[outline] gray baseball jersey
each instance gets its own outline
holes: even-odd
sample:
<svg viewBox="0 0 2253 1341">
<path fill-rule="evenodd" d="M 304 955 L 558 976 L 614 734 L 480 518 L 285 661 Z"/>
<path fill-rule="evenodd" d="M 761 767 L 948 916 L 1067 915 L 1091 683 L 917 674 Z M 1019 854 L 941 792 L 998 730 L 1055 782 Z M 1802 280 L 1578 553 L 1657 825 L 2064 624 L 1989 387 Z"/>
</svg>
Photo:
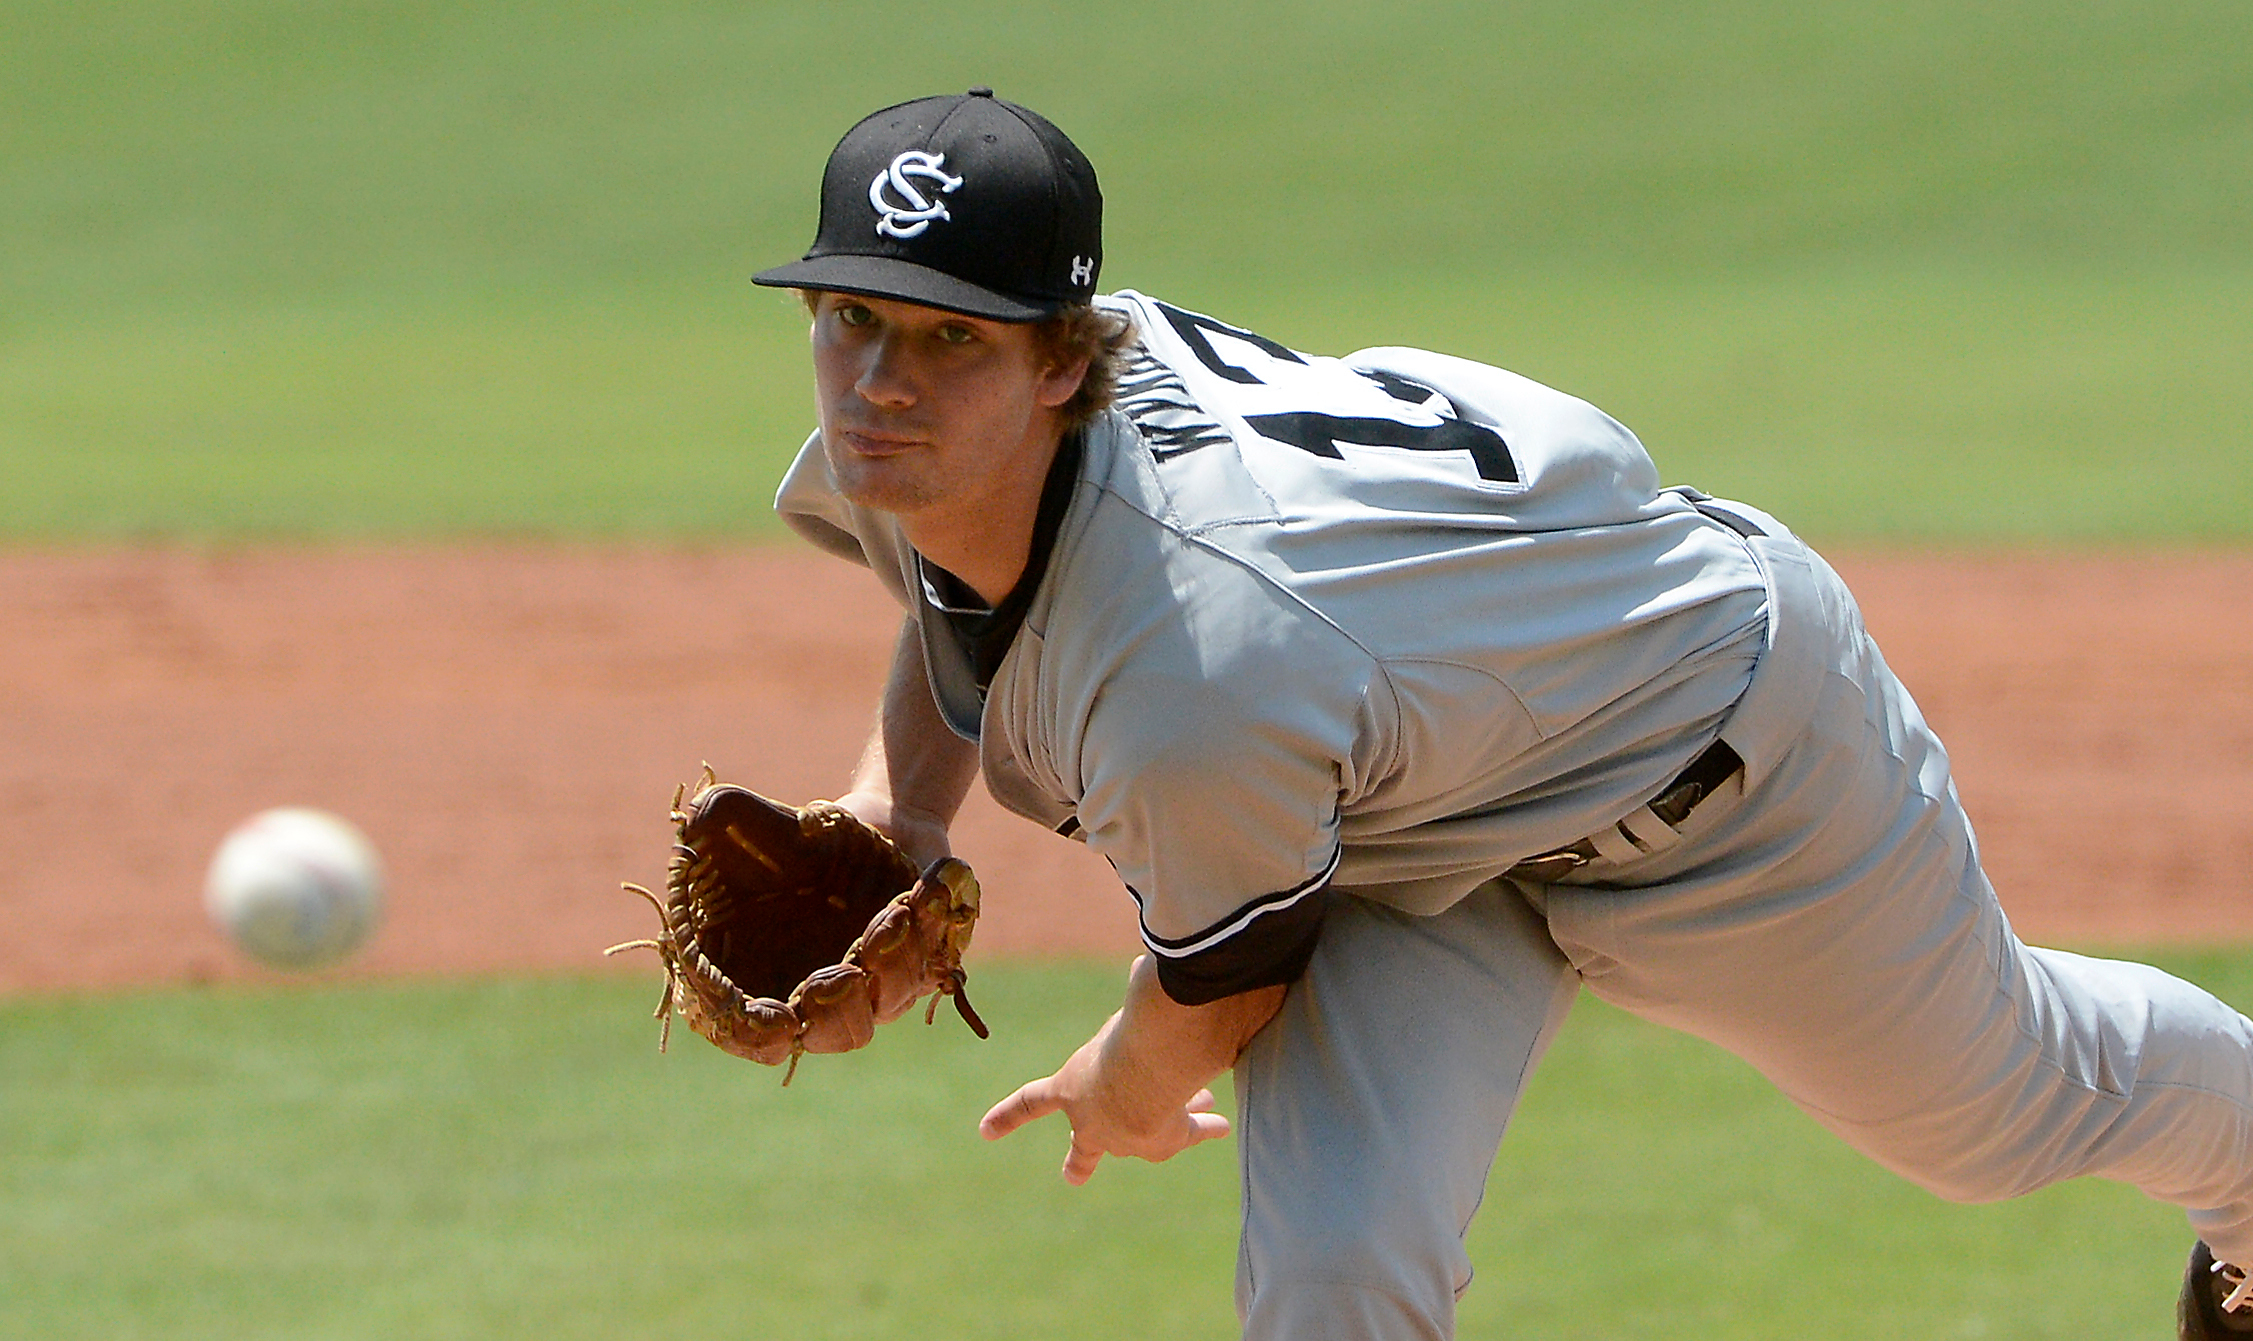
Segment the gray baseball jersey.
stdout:
<svg viewBox="0 0 2253 1341">
<path fill-rule="evenodd" d="M 1143 933 L 1171 996 L 1193 1003 L 1293 977 L 1311 951 L 1331 886 L 1414 913 L 1437 913 L 1523 858 L 1580 838 L 1646 803 L 1711 740 L 1750 678 L 1765 633 L 1766 587 L 1739 534 L 1661 485 L 1652 462 L 1630 431 L 1588 403 L 1491 366 L 1403 347 L 1321 358 L 1130 291 L 1101 301 L 1134 320 L 1139 336 L 1115 408 L 1090 425 L 1064 463 L 1077 464 L 1021 626 L 988 683 L 946 617 L 958 588 L 915 556 L 892 517 L 853 505 L 833 488 L 816 435 L 783 481 L 777 508 L 801 535 L 871 567 L 920 621 L 931 680 L 945 720 L 980 746 L 988 790 L 1008 809 L 1085 840 L 1112 863 L 1139 903 Z"/>
</svg>

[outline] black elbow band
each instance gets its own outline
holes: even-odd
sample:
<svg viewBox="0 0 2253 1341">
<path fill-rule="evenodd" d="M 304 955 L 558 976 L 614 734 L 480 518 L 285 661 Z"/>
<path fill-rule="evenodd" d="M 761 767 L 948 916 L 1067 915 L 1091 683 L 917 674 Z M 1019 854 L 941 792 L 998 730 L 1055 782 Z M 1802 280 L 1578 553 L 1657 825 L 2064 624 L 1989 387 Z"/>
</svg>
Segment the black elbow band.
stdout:
<svg viewBox="0 0 2253 1341">
<path fill-rule="evenodd" d="M 1224 941 L 1183 954 L 1151 941 L 1150 946 L 1160 984 L 1170 999 L 1182 1005 L 1199 1006 L 1258 988 L 1292 984 L 1302 977 L 1318 943 L 1332 894 L 1327 888 L 1310 893 L 1287 908 L 1264 914 Z"/>
</svg>

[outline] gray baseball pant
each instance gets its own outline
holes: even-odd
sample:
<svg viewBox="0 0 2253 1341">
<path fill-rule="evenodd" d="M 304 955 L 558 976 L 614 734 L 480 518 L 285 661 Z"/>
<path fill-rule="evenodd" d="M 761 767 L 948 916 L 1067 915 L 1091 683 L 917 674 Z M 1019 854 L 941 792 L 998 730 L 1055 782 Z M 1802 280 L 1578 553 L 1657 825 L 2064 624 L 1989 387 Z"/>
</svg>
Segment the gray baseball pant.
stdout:
<svg viewBox="0 0 2253 1341">
<path fill-rule="evenodd" d="M 1471 1270 L 1463 1239 L 1522 1087 L 1581 987 L 1638 1015 L 1714 1042 L 1748 1061 L 1814 1119 L 1884 1166 L 1952 1201 L 1998 1200 L 2082 1174 L 2120 1180 L 2187 1210 L 2192 1226 L 2223 1259 L 2253 1263 L 2253 1022 L 2202 990 L 2150 968 L 2025 946 L 2015 937 L 1984 874 L 1941 747 L 1864 632 L 1850 596 L 1823 562 L 1774 526 L 1754 548 L 1770 578 L 1771 642 L 1746 696 L 1720 731 L 1748 762 L 1744 775 L 1692 812 L 1668 845 L 1626 862 L 1602 861 L 1549 886 L 1492 881 L 1438 916 L 1415 916 L 1352 896 L 1339 899 L 1307 973 L 1237 1064 L 1244 1214 L 1236 1296 L 1247 1339 L 1448 1338 Z"/>
</svg>

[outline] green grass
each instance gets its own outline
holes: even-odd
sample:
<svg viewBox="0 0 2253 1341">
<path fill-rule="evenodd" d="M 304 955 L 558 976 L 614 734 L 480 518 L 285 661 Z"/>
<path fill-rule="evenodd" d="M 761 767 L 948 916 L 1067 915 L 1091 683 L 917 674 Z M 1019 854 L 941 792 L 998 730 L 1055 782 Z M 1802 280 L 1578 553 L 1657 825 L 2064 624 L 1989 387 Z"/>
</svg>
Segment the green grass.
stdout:
<svg viewBox="0 0 2253 1341">
<path fill-rule="evenodd" d="M 206 990 L 0 1003 L 0 1335 L 46 1338 L 565 1338 L 713 1334 L 821 1338 L 1230 1336 L 1236 1173 L 1228 1145 L 1202 1147 L 1163 1167 L 1114 1162 L 1078 1191 L 1056 1179 L 1063 1130 L 1054 1120 L 990 1146 L 972 1128 L 986 1104 L 1061 1058 L 1113 1004 L 1117 967 L 1003 963 L 980 970 L 975 985 L 996 1038 L 981 1045 L 953 1023 L 889 1029 L 863 1054 L 810 1060 L 791 1088 L 679 1031 L 671 1055 L 655 1054 L 648 982 L 617 978 Z M 1948 1207 L 1859 1162 L 1726 1055 L 1584 1001 L 1534 1083 L 1472 1236 L 1480 1277 L 1465 1303 L 1463 1336 L 1783 1338 L 2124 1338 L 2163 1335 L 2186 1234 L 2174 1213 L 2113 1185 L 2069 1184 L 2002 1207 Z M 2253 999 L 2253 958 L 2171 959 L 2170 965 L 2236 1000 Z"/>
<path fill-rule="evenodd" d="M 808 1063 L 787 1091 L 778 1072 L 730 1060 L 682 1029 L 662 1058 L 648 1011 L 655 981 L 561 981 L 194 993 L 0 1006 L 0 1335 L 103 1338 L 558 1338 L 721 1334 L 818 1338 L 1048 1336 L 1079 1315 L 1180 1320 L 1180 1334 L 1219 1334 L 1234 1232 L 1230 1165 L 1217 1153 L 1184 1166 L 1187 1188 L 1144 1166 L 1077 1197 L 1055 1177 L 1059 1132 L 989 1148 L 974 1133 L 982 1109 L 1100 1022 L 1118 975 L 1027 968 L 979 974 L 979 1004 L 1003 1032 L 1000 1044 L 982 1048 L 951 1018 L 929 1031 L 890 1030 L 868 1053 Z"/>
<path fill-rule="evenodd" d="M 1097 159 L 1110 203 L 1108 283 L 1146 288 L 1320 351 L 1407 340 L 1497 360 L 1594 399 L 1643 433 L 1669 476 L 1752 497 L 1824 536 L 2242 541 L 2253 525 L 2253 268 L 2242 243 L 2253 205 L 2253 12 L 2237 1 L 1863 5 L 1735 1 L 1078 6 L 971 0 L 933 35 L 925 8 L 885 0 L 291 5 L 274 0 L 0 1 L 0 506 L 0 538 L 509 534 L 772 535 L 765 499 L 810 416 L 796 315 L 745 277 L 805 245 L 821 157 L 846 124 L 881 100 L 986 81 L 1054 115 Z"/>
<path fill-rule="evenodd" d="M 766 534 L 775 483 L 811 421 L 811 388 L 771 372 L 804 363 L 803 334 L 782 321 L 713 314 L 708 300 L 667 311 L 527 310 L 519 303 L 445 312 L 260 313 L 166 319 L 48 338 L 0 366 L 0 464 L 16 485 L 0 500 L 0 534 L 87 539 L 259 536 Z"/>
</svg>

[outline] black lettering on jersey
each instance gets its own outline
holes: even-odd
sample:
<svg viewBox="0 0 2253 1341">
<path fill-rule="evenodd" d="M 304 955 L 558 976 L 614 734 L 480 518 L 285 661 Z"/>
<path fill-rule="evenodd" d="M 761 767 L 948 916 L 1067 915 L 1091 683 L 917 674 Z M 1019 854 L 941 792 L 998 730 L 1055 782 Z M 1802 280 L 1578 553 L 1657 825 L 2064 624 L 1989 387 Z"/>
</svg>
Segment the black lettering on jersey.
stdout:
<svg viewBox="0 0 2253 1341">
<path fill-rule="evenodd" d="M 1441 396 L 1435 389 L 1395 373 L 1372 369 L 1357 370 L 1362 377 L 1374 382 L 1389 395 L 1396 399 L 1413 404 L 1423 405 Z"/>
<path fill-rule="evenodd" d="M 1202 315 L 1188 312 L 1156 301 L 1155 305 L 1177 334 L 1207 369 L 1224 379 L 1241 384 L 1260 385 L 1262 380 L 1250 371 L 1225 361 L 1204 334 L 1208 331 L 1238 339 L 1281 361 L 1305 365 L 1306 360 L 1296 352 L 1270 339 Z"/>
<path fill-rule="evenodd" d="M 1202 448 L 1232 441 L 1229 432 L 1197 402 L 1176 370 L 1152 356 L 1144 345 L 1137 345 L 1119 376 L 1115 406 L 1128 415 L 1151 450 L 1153 459 L 1161 463 Z"/>
<path fill-rule="evenodd" d="M 1469 453 L 1482 480 L 1517 484 L 1523 479 L 1504 439 L 1492 429 L 1460 419 L 1446 419 L 1435 425 L 1419 426 L 1382 418 L 1347 417 L 1308 412 L 1247 416 L 1246 421 L 1257 433 L 1325 458 L 1343 460 L 1339 443 L 1402 448 L 1421 451 L 1461 451 Z"/>
</svg>

